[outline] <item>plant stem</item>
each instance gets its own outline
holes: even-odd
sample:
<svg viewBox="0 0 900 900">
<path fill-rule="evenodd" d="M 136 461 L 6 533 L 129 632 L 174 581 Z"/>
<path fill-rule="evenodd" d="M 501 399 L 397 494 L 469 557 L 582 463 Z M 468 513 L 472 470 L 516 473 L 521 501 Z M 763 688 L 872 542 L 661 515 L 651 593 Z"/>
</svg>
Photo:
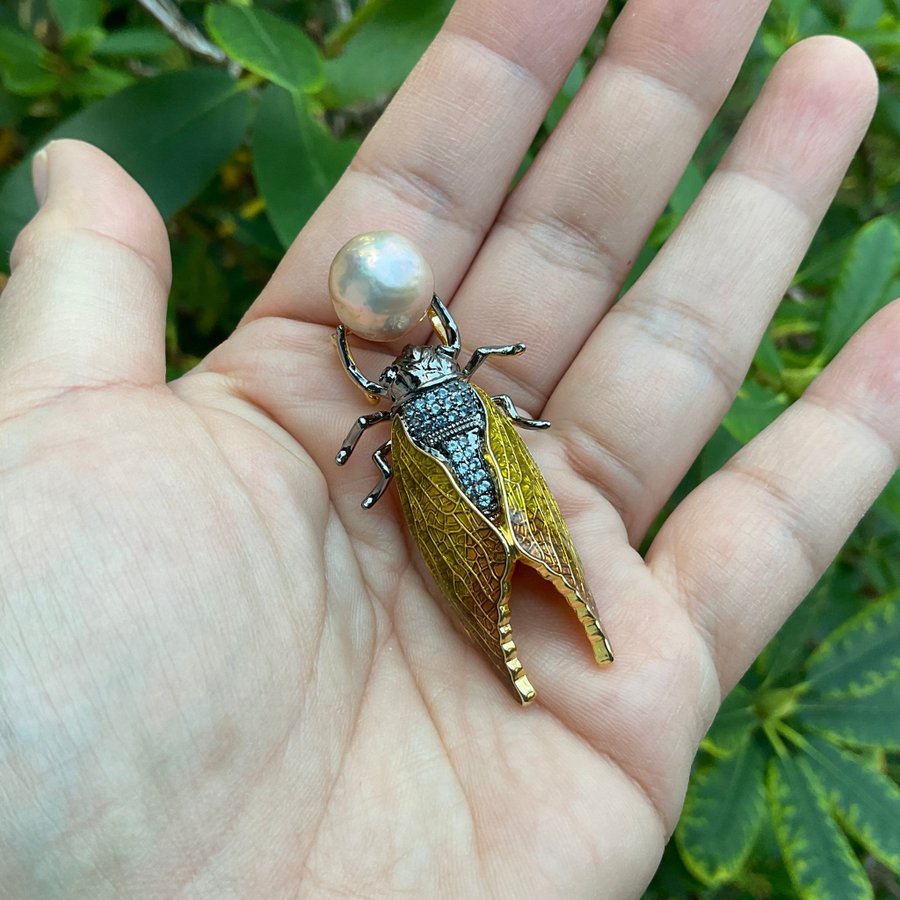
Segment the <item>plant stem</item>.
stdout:
<svg viewBox="0 0 900 900">
<path fill-rule="evenodd" d="M 325 39 L 324 46 L 324 55 L 329 58 L 339 55 L 348 41 L 383 7 L 391 0 L 366 0 L 353 14 L 349 19 L 336 26 Z"/>
</svg>

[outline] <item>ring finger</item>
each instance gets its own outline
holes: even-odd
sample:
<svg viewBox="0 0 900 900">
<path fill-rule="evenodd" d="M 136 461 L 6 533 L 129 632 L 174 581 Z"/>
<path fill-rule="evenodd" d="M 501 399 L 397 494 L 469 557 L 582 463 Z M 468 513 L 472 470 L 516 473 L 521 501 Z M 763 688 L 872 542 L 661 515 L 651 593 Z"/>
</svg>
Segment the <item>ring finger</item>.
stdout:
<svg viewBox="0 0 900 900">
<path fill-rule="evenodd" d="M 871 63 L 858 47 L 842 39 L 822 37 L 799 43 L 780 61 L 730 149 L 674 235 L 638 281 L 598 326 L 548 403 L 546 415 L 554 421 L 566 459 L 587 481 L 597 486 L 623 515 L 633 541 L 638 539 L 690 465 L 732 402 L 768 321 L 791 280 L 869 122 L 878 92 Z"/>
<path fill-rule="evenodd" d="M 707 126 L 729 91 L 767 5 L 764 0 L 729 5 L 709 0 L 630 0 L 612 29 L 605 50 L 560 123 L 506 204 L 453 302 L 453 312 L 469 345 L 524 341 L 530 349 L 525 361 L 494 368 L 484 380 L 504 393 L 510 389 L 525 408 L 537 414 L 587 336 L 612 303 L 637 254 L 683 172 Z"/>
</svg>

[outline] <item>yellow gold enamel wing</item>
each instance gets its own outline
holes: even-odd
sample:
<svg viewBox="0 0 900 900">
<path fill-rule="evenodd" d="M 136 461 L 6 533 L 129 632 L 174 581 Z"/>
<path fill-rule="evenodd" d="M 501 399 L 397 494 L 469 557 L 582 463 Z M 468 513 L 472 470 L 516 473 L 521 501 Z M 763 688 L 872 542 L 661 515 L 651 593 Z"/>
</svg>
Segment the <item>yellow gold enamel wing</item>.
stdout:
<svg viewBox="0 0 900 900">
<path fill-rule="evenodd" d="M 526 350 L 522 344 L 478 348 L 464 366 L 459 366 L 460 334 L 448 310 L 434 292 L 427 265 L 407 239 L 385 231 L 356 237 L 337 254 L 329 282 L 336 309 L 346 325 L 338 326 L 334 341 L 344 370 L 372 401 L 389 400 L 392 408 L 357 418 L 335 460 L 343 466 L 366 428 L 390 420 L 392 437 L 376 449 L 372 457 L 382 477 L 361 505 L 368 510 L 395 478 L 406 522 L 427 565 L 467 634 L 478 645 L 521 703 L 528 703 L 536 696 L 517 654 L 510 622 L 511 579 L 518 562 L 530 566 L 556 587 L 580 619 L 599 664 L 611 662 L 612 655 L 576 552 L 556 501 L 514 426 L 543 429 L 550 423 L 521 416 L 507 395 L 491 397 L 468 381 L 488 356 L 514 356 Z M 347 339 L 347 323 L 370 339 L 389 339 L 408 330 L 422 317 L 422 293 L 431 294 L 426 312 L 441 342 L 434 346 L 408 345 L 373 383 L 355 365 Z"/>
</svg>

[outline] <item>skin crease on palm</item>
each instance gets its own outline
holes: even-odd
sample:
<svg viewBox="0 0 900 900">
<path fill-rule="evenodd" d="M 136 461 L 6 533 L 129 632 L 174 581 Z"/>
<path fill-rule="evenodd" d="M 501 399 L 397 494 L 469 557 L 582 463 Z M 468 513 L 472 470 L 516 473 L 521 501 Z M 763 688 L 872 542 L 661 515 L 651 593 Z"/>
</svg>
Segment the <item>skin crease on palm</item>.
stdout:
<svg viewBox="0 0 900 900">
<path fill-rule="evenodd" d="M 639 897 L 679 816 L 692 756 L 720 701 L 817 578 L 895 469 L 900 441 L 900 304 L 890 305 L 865 326 L 799 402 L 678 507 L 643 560 L 634 548 L 726 410 L 870 119 L 877 92 L 872 67 L 859 48 L 828 36 L 799 43 L 783 57 L 692 210 L 643 277 L 610 312 L 618 287 L 735 76 L 765 9 L 756 0 L 631 0 L 613 28 L 603 56 L 528 174 L 511 194 L 507 188 L 549 104 L 602 12 L 598 0 L 459 0 L 445 27 L 231 338 L 178 382 L 164 384 L 164 313 L 171 269 L 166 229 L 146 195 L 109 157 L 82 142 L 55 141 L 34 165 L 41 208 L 13 250 L 13 273 L 0 302 L 0 845 L 0 895 L 11 897 Z M 460 325 L 466 347 L 524 340 L 525 356 L 484 366 L 476 381 L 554 423 L 550 432 L 525 436 L 565 512 L 617 656 L 612 667 L 597 669 L 574 615 L 538 578 L 518 577 L 511 606 L 515 636 L 539 699 L 523 711 L 456 628 L 405 534 L 393 489 L 367 514 L 358 505 L 375 481 L 371 436 L 344 470 L 332 463 L 349 423 L 368 406 L 340 370 L 329 339 L 335 323 L 326 288 L 330 258 L 352 234 L 397 229 L 420 245 Z M 374 375 L 390 354 L 359 351 L 364 370 Z"/>
</svg>

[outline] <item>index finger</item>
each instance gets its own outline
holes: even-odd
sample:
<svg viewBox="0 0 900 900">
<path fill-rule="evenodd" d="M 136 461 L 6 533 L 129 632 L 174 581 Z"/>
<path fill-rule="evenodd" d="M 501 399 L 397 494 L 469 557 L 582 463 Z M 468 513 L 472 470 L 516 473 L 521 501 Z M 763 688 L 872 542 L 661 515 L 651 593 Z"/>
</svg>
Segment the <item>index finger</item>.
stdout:
<svg viewBox="0 0 900 900">
<path fill-rule="evenodd" d="M 362 146 L 347 171 L 293 243 L 266 288 L 245 316 L 244 322 L 267 316 L 289 317 L 330 325 L 335 321 L 327 293 L 327 271 L 334 254 L 352 235 L 371 230 L 396 230 L 414 240 L 434 269 L 438 294 L 451 296 L 491 225 L 519 165 L 548 108 L 599 19 L 605 0 L 458 0 L 440 32 Z"/>
</svg>

